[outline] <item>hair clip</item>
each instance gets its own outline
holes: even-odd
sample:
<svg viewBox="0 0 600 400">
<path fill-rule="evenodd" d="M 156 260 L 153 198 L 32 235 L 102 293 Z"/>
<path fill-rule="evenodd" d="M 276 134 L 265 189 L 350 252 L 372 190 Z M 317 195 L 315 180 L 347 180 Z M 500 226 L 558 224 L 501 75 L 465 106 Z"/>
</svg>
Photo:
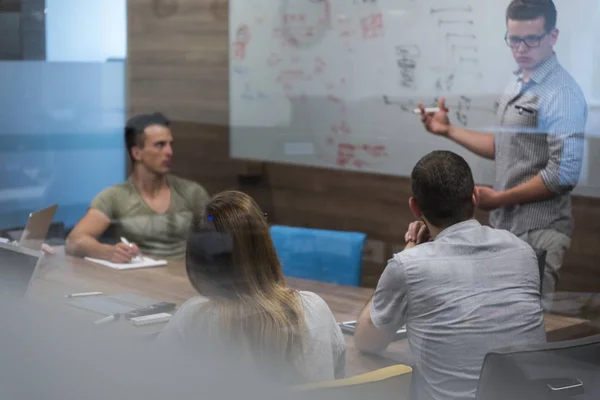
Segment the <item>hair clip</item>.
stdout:
<svg viewBox="0 0 600 400">
<path fill-rule="evenodd" d="M 207 218 L 208 221 L 212 221 L 213 220 L 213 216 L 210 216 L 210 214 Z"/>
</svg>

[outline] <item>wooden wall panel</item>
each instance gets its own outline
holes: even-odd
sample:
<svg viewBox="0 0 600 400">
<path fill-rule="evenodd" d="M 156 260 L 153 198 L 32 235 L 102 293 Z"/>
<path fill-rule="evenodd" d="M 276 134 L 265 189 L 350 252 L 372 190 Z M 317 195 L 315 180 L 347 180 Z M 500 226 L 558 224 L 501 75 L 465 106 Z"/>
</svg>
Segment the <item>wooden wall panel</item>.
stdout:
<svg viewBox="0 0 600 400">
<path fill-rule="evenodd" d="M 387 260 L 401 246 L 407 225 L 413 218 L 407 206 L 410 189 L 408 179 L 389 176 L 266 163 L 260 180 L 252 184 L 244 183 L 237 176 L 248 174 L 247 162 L 229 159 L 228 116 L 228 29 L 226 20 L 218 19 L 210 10 L 216 0 L 179 0 L 177 13 L 162 19 L 152 14 L 152 0 L 128 0 L 129 29 L 128 54 L 129 113 L 160 110 L 174 120 L 175 149 L 174 172 L 202 183 L 210 193 L 239 187 L 253 196 L 268 214 L 269 222 L 318 228 L 362 231 L 369 236 L 369 250 L 365 256 L 363 285 L 374 286 Z M 559 289 L 575 291 L 600 291 L 600 203 L 598 199 L 574 198 L 574 212 L 577 223 L 572 248 L 567 257 Z M 477 219 L 487 223 L 487 213 L 477 212 Z"/>
<path fill-rule="evenodd" d="M 128 82 L 129 104 L 128 110 L 130 114 L 158 110 L 162 111 L 174 120 L 225 126 L 228 122 L 228 30 L 227 21 L 217 19 L 210 9 L 215 0 L 128 0 Z M 155 6 L 167 10 L 172 3 L 177 4 L 175 14 L 162 18 L 155 15 Z"/>
<path fill-rule="evenodd" d="M 15 12 L 17 13 L 21 12 L 21 0 L 0 0 L 0 13 L 4 13 Z"/>
</svg>

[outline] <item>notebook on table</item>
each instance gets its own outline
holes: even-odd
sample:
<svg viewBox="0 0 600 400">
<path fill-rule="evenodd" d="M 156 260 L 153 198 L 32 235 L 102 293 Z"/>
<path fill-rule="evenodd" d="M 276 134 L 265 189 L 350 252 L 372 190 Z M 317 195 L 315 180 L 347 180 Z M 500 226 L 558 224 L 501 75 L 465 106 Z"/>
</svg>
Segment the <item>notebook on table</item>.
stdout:
<svg viewBox="0 0 600 400">
<path fill-rule="evenodd" d="M 109 267 L 110 268 L 118 270 L 123 270 L 144 268 L 164 266 L 168 264 L 166 260 L 156 260 L 145 256 L 141 256 L 128 263 L 115 263 L 105 260 L 87 257 L 85 257 L 86 260 Z"/>
</svg>

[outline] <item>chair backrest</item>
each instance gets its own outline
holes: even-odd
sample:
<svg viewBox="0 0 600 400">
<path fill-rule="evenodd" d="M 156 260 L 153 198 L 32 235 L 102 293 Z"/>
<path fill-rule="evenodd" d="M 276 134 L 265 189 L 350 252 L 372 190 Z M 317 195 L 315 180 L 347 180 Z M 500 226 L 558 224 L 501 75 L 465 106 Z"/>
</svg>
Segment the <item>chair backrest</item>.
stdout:
<svg viewBox="0 0 600 400">
<path fill-rule="evenodd" d="M 500 349 L 487 354 L 484 361 L 477 392 L 477 400 L 523 400 L 570 399 L 600 399 L 600 334 L 587 338 L 562 342 L 557 342 L 533 346 L 525 346 Z"/>
<path fill-rule="evenodd" d="M 286 276 L 309 279 L 345 285 L 360 286 L 362 271 L 362 253 L 366 237 L 365 233 L 336 231 L 274 225 L 269 229 L 279 258 Z"/>
<path fill-rule="evenodd" d="M 312 400 L 317 399 L 363 400 L 367 399 L 388 400 L 408 400 L 410 397 L 410 389 L 412 374 L 412 368 L 404 365 L 396 365 L 349 378 L 330 381 L 315 384 L 303 385 L 295 387 L 295 393 L 299 398 Z"/>
</svg>

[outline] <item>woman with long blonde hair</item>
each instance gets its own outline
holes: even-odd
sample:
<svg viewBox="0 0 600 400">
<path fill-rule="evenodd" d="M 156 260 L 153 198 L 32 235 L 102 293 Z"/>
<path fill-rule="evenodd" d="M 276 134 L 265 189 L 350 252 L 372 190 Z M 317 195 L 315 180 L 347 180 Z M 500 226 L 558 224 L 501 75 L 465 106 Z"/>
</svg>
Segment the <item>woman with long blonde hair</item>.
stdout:
<svg viewBox="0 0 600 400">
<path fill-rule="evenodd" d="M 269 231 L 266 218 L 256 203 L 250 196 L 238 191 L 226 191 L 215 196 L 207 205 L 203 214 L 194 219 L 187 244 L 186 269 L 191 283 L 202 296 L 190 299 L 180 308 L 160 336 L 161 341 L 175 341 L 191 345 L 201 342 L 220 343 L 243 359 L 251 359 L 253 363 L 284 375 L 293 383 L 320 381 L 343 377 L 345 365 L 345 346 L 343 336 L 327 304 L 317 295 L 310 292 L 293 290 L 287 286 Z"/>
</svg>

